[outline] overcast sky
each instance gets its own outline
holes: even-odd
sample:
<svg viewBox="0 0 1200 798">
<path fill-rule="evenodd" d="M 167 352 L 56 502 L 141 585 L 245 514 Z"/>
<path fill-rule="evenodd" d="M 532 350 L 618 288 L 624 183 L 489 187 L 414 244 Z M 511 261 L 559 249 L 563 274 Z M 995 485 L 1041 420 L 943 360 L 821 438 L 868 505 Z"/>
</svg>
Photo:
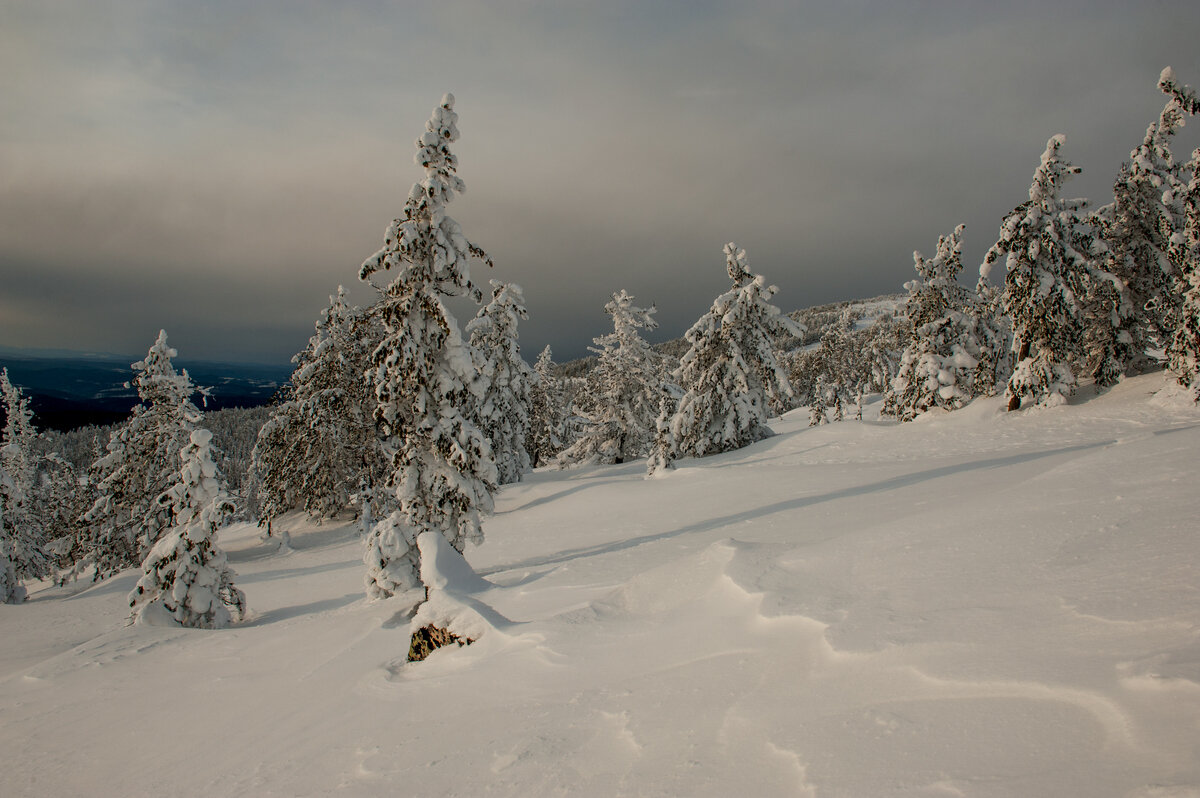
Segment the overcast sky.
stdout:
<svg viewBox="0 0 1200 798">
<path fill-rule="evenodd" d="M 1161 68 L 1171 64 L 1182 82 L 1200 86 L 1200 2 L 1176 2 L 799 2 L 666 0 L 363 2 L 0 0 L 0 344 L 139 354 L 163 327 L 184 358 L 282 362 L 303 346 L 336 285 L 352 286 L 421 172 L 412 162 L 413 141 L 445 91 L 456 94 L 461 138 L 455 148 L 467 192 L 449 207 L 468 237 L 495 257 L 495 270 L 474 269 L 474 279 L 514 281 L 524 286 L 530 314 L 520 341 L 529 361 L 548 343 L 559 361 L 583 355 L 592 338 L 612 329 L 602 306 L 618 288 L 659 307 L 659 340 L 680 335 L 727 285 L 721 246 L 731 239 L 747 250 L 752 268 L 780 287 L 778 303 L 786 309 L 898 291 L 912 275 L 912 250 L 933 254 L 938 236 L 966 223 L 965 268 L 973 274 L 1006 212 L 1023 200 L 1046 139 L 1064 132 L 1066 157 L 1085 170 L 1067 192 L 1107 203 L 1115 171 L 1163 106 L 1155 85 Z M 1182 157 L 1200 142 L 1200 119 L 1177 142 Z"/>
</svg>

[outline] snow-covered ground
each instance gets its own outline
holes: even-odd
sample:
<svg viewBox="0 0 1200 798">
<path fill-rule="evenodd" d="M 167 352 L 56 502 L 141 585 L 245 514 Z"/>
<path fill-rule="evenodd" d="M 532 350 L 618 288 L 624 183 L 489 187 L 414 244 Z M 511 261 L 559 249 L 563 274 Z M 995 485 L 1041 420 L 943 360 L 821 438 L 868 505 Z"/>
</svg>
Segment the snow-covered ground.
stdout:
<svg viewBox="0 0 1200 798">
<path fill-rule="evenodd" d="M 467 555 L 486 584 L 453 577 L 421 614 L 444 614 L 479 640 L 470 647 L 438 650 L 424 663 L 405 664 L 414 595 L 369 604 L 363 599 L 361 545 L 354 526 L 291 524 L 292 552 L 271 553 L 247 526 L 227 529 L 222 538 L 254 614 L 246 623 L 216 632 L 124 623 L 132 573 L 96 586 L 36 589 L 24 606 L 0 606 L 0 786 L 4 796 L 636 795 L 967 796 L 1180 798 L 1200 793 L 1200 411 L 1165 376 L 1130 379 L 1100 397 L 1085 391 L 1065 407 L 1005 414 L 997 398 L 904 425 L 872 420 L 808 428 L 806 409 L 775 422 L 779 435 L 746 450 L 690 461 L 660 479 L 643 479 L 644 463 L 537 473 L 501 491 L 482 546 Z"/>
</svg>

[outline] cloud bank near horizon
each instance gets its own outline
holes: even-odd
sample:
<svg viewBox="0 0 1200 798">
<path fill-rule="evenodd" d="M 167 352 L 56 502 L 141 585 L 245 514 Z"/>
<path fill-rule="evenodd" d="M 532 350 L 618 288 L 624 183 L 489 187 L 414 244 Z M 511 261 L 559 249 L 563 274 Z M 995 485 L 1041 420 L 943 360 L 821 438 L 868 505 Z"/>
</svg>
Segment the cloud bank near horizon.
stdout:
<svg viewBox="0 0 1200 798">
<path fill-rule="evenodd" d="M 1067 191 L 1106 203 L 1115 171 L 1163 105 L 1154 82 L 1168 63 L 1185 83 L 1200 85 L 1200 10 L 1191 3 L 922 4 L 904 9 L 881 3 L 697 3 L 417 2 L 160 4 L 129 1 L 102 4 L 19 2 L 0 6 L 0 284 L 0 338 L 9 345 L 143 352 L 162 326 L 185 357 L 281 362 L 304 345 L 319 310 L 339 284 L 354 286 L 359 263 L 377 249 L 418 173 L 411 144 L 444 91 L 456 94 L 462 137 L 456 149 L 468 191 L 450 207 L 469 237 L 494 255 L 494 277 L 523 284 L 531 313 L 521 338 L 529 358 L 549 343 L 560 360 L 582 355 L 591 338 L 609 329 L 602 305 L 619 288 L 659 307 L 660 337 L 678 336 L 726 285 L 720 246 L 731 239 L 747 250 L 752 267 L 780 286 L 779 303 L 789 308 L 898 291 L 911 274 L 911 255 L 965 221 L 968 269 L 991 243 L 1001 216 L 1022 199 L 1047 137 L 1067 133 L 1066 155 L 1085 172 Z M 1196 123 L 1181 135 L 1179 155 L 1196 146 Z"/>
</svg>

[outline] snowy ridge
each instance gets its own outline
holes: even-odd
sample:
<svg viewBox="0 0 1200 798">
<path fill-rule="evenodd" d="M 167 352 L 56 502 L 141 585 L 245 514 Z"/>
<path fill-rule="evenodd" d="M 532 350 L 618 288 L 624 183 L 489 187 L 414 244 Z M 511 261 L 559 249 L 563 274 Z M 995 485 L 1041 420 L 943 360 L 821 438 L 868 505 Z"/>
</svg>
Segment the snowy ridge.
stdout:
<svg viewBox="0 0 1200 798">
<path fill-rule="evenodd" d="M 0 747 L 9 752 L 5 795 L 465 795 L 1048 796 L 1172 798 L 1200 795 L 1200 551 L 1196 536 L 1200 409 L 1164 374 L 1126 380 L 1102 395 L 1085 388 L 1065 406 L 1005 414 L 1001 398 L 978 400 L 954 413 L 933 411 L 903 426 L 877 417 L 809 428 L 804 407 L 772 422 L 776 436 L 726 455 L 677 461 L 677 470 L 646 481 L 643 462 L 539 471 L 499 491 L 484 546 L 466 551 L 472 570 L 437 536 L 420 536 L 425 581 L 436 588 L 414 617 L 420 590 L 373 602 L 363 600 L 362 541 L 355 526 L 282 518 L 294 550 L 276 555 L 248 525 L 225 529 L 221 540 L 252 614 L 220 632 L 126 624 L 125 597 L 137 574 L 62 589 L 33 584 L 25 606 L 0 606 L 6 645 L 0 653 Z M 411 629 L 428 620 L 444 621 L 477 643 L 437 650 L 423 663 L 404 663 Z"/>
</svg>

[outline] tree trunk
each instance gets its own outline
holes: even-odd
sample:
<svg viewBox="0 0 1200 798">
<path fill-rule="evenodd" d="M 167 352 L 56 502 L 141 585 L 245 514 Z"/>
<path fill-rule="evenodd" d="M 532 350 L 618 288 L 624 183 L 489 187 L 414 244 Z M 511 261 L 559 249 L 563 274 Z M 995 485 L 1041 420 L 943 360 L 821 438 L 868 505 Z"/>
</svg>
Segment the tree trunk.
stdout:
<svg viewBox="0 0 1200 798">
<path fill-rule="evenodd" d="M 1018 351 L 1017 364 L 1019 365 L 1021 362 L 1029 357 L 1030 345 L 1029 341 L 1022 341 Z M 1020 396 L 1013 394 L 1009 399 L 1007 410 L 1011 412 L 1019 409 L 1021 404 L 1021 400 Z"/>
</svg>

